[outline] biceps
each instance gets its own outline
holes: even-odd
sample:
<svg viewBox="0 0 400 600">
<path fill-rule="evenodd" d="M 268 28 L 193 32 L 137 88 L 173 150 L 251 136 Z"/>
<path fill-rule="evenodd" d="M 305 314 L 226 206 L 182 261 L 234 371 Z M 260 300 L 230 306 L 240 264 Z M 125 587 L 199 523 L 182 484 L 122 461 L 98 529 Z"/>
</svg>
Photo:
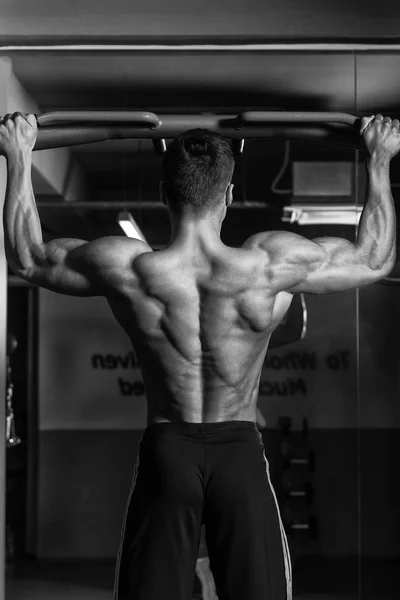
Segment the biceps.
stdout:
<svg viewBox="0 0 400 600">
<path fill-rule="evenodd" d="M 71 251 L 81 248 L 87 244 L 85 240 L 71 239 L 56 239 L 46 244 L 43 248 L 43 252 L 40 259 L 38 258 L 32 266 L 19 274 L 25 279 L 36 285 L 40 286 L 55 292 L 68 295 L 85 296 L 100 295 L 88 274 L 68 259 Z"/>
<path fill-rule="evenodd" d="M 298 279 L 289 290 L 293 293 L 328 294 L 337 293 L 369 284 L 379 278 L 377 273 L 372 272 L 365 262 L 354 244 L 341 238 L 321 238 L 313 241 L 323 252 L 323 260 L 317 261 L 307 261 L 306 257 L 303 265 L 298 271 Z"/>
<path fill-rule="evenodd" d="M 53 240 L 46 245 L 43 259 L 39 260 L 21 276 L 30 281 L 53 291 L 69 295 L 88 296 L 106 295 L 111 291 L 126 289 L 134 285 L 135 279 L 133 272 L 132 263 L 135 257 L 145 249 L 150 249 L 145 243 L 114 235 L 88 242 L 82 240 L 64 239 Z"/>
<path fill-rule="evenodd" d="M 359 265 L 349 265 L 345 266 L 333 265 L 329 265 L 320 270 L 309 274 L 301 281 L 288 290 L 292 293 L 305 293 L 318 295 L 338 293 L 367 285 L 375 281 L 379 278 L 369 270 Z"/>
</svg>

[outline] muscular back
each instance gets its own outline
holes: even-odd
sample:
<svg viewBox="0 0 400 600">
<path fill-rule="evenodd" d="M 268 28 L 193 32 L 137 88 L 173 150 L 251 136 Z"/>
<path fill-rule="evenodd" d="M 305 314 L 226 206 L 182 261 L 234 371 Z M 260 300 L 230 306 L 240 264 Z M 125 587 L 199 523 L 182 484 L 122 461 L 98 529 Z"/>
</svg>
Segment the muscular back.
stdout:
<svg viewBox="0 0 400 600">
<path fill-rule="evenodd" d="M 255 420 L 256 406 L 261 368 L 271 334 L 289 308 L 292 295 L 285 292 L 272 294 L 268 287 L 259 251 L 252 249 L 234 249 L 223 246 L 215 253 L 206 250 L 188 254 L 172 248 L 159 252 L 146 252 L 138 256 L 134 263 L 135 280 L 123 293 L 109 298 L 110 305 L 118 321 L 129 335 L 140 362 L 147 393 L 149 423 L 180 419 L 196 422 L 234 419 L 243 420 Z"/>
<path fill-rule="evenodd" d="M 190 421 L 254 418 L 257 389 L 262 363 L 271 333 L 289 307 L 292 293 L 328 294 L 356 288 L 381 280 L 392 271 L 396 257 L 396 216 L 390 185 L 389 162 L 400 150 L 399 120 L 379 115 L 361 119 L 361 130 L 368 155 L 367 167 L 368 181 L 365 205 L 361 216 L 356 242 L 326 237 L 310 240 L 287 231 L 273 231 L 255 234 L 240 250 L 228 249 L 220 242 L 219 231 L 228 206 L 232 200 L 232 183 L 226 188 L 224 202 L 218 210 L 193 221 L 193 214 L 182 215 L 175 227 L 177 234 L 195 235 L 208 231 L 208 241 L 214 236 L 214 242 L 195 252 L 192 246 L 186 245 L 186 251 L 173 244 L 165 251 L 154 255 L 143 240 L 129 240 L 120 236 L 110 236 L 89 242 L 75 239 L 59 239 L 44 243 L 32 189 L 31 172 L 31 152 L 38 134 L 35 115 L 17 115 L 4 119 L 0 127 L 0 152 L 8 158 L 7 187 L 3 214 L 5 250 L 12 271 L 29 282 L 63 294 L 107 297 L 114 313 L 131 338 L 141 363 L 148 396 L 150 421 L 181 418 Z M 167 203 L 167 196 L 162 186 L 162 198 Z"/>
</svg>

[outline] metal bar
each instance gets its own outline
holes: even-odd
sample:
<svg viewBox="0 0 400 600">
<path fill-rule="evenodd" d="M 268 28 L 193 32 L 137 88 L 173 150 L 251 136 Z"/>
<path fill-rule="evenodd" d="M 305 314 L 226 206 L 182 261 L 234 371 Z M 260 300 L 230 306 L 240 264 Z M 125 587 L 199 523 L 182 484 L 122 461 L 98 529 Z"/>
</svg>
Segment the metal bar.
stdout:
<svg viewBox="0 0 400 600">
<path fill-rule="evenodd" d="M 28 451 L 26 505 L 26 535 L 25 539 L 27 552 L 32 555 L 36 555 L 37 526 L 38 480 L 39 433 L 38 432 L 38 357 L 39 353 L 38 342 L 38 288 L 29 284 L 23 280 L 29 287 L 28 292 L 28 374 L 27 417 L 27 439 Z"/>
<path fill-rule="evenodd" d="M 39 127 L 47 127 L 59 125 L 92 124 L 98 125 L 103 124 L 111 125 L 116 123 L 121 124 L 128 125 L 146 126 L 153 130 L 160 125 L 160 121 L 155 113 L 144 111 L 59 111 L 43 114 L 37 117 Z"/>
<path fill-rule="evenodd" d="M 35 203 L 40 209 L 44 209 L 48 208 L 53 209 L 68 209 L 103 210 L 119 210 L 123 209 L 132 210 L 148 210 L 160 209 L 167 210 L 162 201 L 133 201 L 129 202 L 117 201 L 81 201 L 77 202 L 51 201 L 40 200 Z M 258 209 L 280 211 L 282 210 L 271 204 L 260 202 L 233 202 L 228 210 L 235 209 Z"/>
<path fill-rule="evenodd" d="M 31 44 L 14 42 L 3 41 L 0 45 L 0 53 L 23 52 L 148 52 L 239 52 L 306 52 L 310 53 L 323 52 L 345 53 L 362 52 L 400 52 L 400 44 L 397 39 L 393 42 L 384 40 L 375 42 L 328 42 L 324 41 L 304 42 L 276 42 L 238 41 L 230 43 L 218 42 L 191 42 L 187 40 L 183 43 L 138 43 L 73 43 L 69 42 L 49 43 L 32 42 Z"/>
<path fill-rule="evenodd" d="M 104 126 L 84 126 L 40 127 L 35 149 L 38 150 L 91 143 L 116 139 L 167 139 L 174 138 L 186 131 L 196 128 L 204 128 L 232 139 L 248 139 L 259 138 L 296 140 L 307 143 L 353 148 L 361 148 L 362 144 L 358 129 L 355 125 L 357 117 L 343 113 L 284 113 L 290 121 L 289 126 L 276 121 L 281 120 L 279 113 L 251 112 L 253 121 L 244 124 L 236 115 L 211 115 L 193 114 L 183 115 L 169 114 L 157 115 L 160 124 L 153 130 L 134 127 L 130 124 L 116 126 L 115 124 Z M 40 115 L 37 121 L 45 120 L 46 115 Z M 331 122 L 332 114 L 336 115 L 336 122 Z M 270 122 L 273 116 L 275 122 Z M 253 122 L 256 117 L 259 122 Z"/>
<path fill-rule="evenodd" d="M 306 123 L 310 124 L 321 123 L 338 123 L 346 125 L 355 126 L 359 118 L 354 115 L 338 112 L 307 112 L 303 111 L 299 112 L 271 111 L 247 111 L 238 115 L 237 120 L 237 126 L 242 127 L 249 125 L 271 123 Z"/>
</svg>

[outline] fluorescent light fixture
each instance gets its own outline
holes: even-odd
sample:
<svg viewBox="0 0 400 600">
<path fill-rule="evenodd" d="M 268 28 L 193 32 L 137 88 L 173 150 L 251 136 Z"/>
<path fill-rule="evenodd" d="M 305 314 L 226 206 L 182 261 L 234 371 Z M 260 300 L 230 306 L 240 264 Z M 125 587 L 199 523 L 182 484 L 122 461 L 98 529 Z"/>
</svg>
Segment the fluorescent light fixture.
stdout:
<svg viewBox="0 0 400 600">
<path fill-rule="evenodd" d="M 146 243 L 148 243 L 142 232 L 133 217 L 130 212 L 124 210 L 118 213 L 118 222 L 120 226 L 128 237 L 140 240 Z"/>
<path fill-rule="evenodd" d="M 347 205 L 302 205 L 296 204 L 296 206 L 284 206 L 282 220 L 284 222 L 295 223 L 299 225 L 326 225 L 330 224 L 337 225 L 358 225 L 362 210 L 362 206 Z"/>
</svg>

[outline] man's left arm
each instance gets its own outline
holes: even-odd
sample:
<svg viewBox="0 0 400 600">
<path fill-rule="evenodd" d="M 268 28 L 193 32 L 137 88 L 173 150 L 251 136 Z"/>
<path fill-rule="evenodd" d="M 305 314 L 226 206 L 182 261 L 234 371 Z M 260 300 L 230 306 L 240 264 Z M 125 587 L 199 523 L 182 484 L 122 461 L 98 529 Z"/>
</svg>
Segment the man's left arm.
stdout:
<svg viewBox="0 0 400 600">
<path fill-rule="evenodd" d="M 43 243 L 41 226 L 33 191 L 31 177 L 32 158 L 31 154 L 36 138 L 37 131 L 35 115 L 15 115 L 4 120 L 0 127 L 0 152 L 7 158 L 7 184 L 3 218 L 6 257 L 11 269 L 25 280 L 59 293 L 81 296 L 107 295 L 111 291 L 128 286 L 134 278 L 133 271 L 133 261 L 141 253 L 151 251 L 150 247 L 142 241 L 116 236 L 105 237 L 91 242 L 73 239 L 59 239 Z"/>
</svg>

